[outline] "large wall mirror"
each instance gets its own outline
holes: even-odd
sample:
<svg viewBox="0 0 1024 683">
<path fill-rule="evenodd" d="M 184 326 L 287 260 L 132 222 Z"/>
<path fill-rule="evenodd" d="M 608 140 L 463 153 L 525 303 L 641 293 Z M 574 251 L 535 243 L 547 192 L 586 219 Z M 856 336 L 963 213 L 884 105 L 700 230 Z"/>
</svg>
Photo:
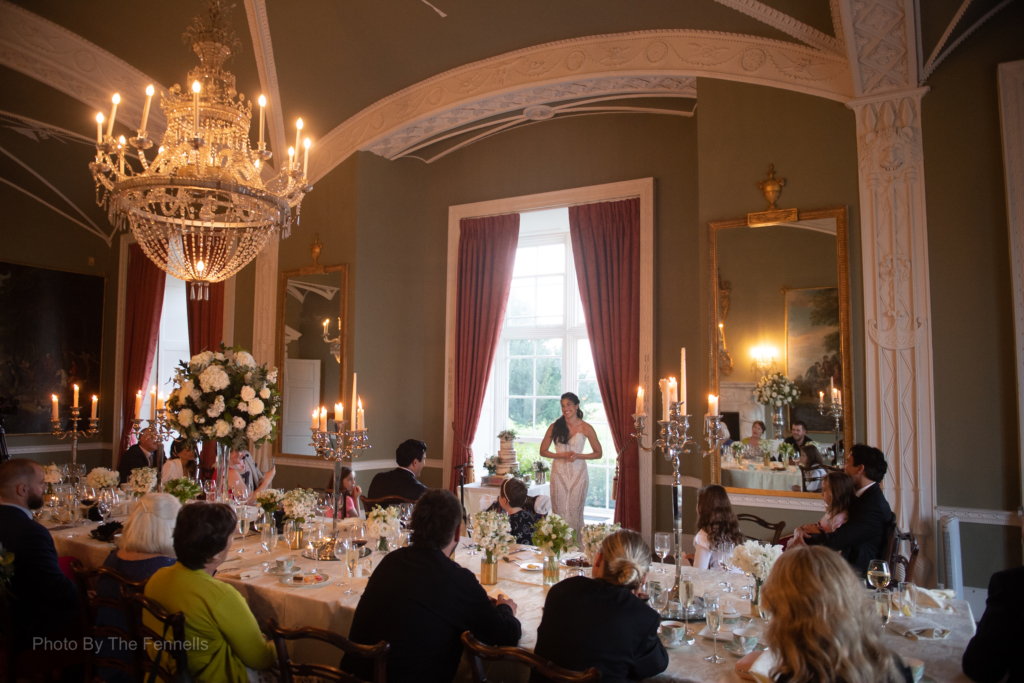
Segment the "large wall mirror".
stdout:
<svg viewBox="0 0 1024 683">
<path fill-rule="evenodd" d="M 842 404 L 839 437 L 853 432 L 853 403 L 847 215 L 846 207 L 809 211 L 790 210 L 788 219 L 761 225 L 751 217 L 709 222 L 711 309 L 712 382 L 732 441 L 748 440 L 746 446 L 727 446 L 714 458 L 713 479 L 733 492 L 820 498 L 819 484 L 804 477 L 795 463 L 786 469 L 778 462 L 765 465 L 763 453 L 749 444 L 760 423 L 766 426 L 762 440 L 790 437 L 792 422 L 806 422 L 809 439 L 816 443 L 827 464 L 831 464 L 836 436 L 831 397 L 833 387 Z M 774 434 L 771 409 L 757 402 L 752 389 L 765 373 L 779 371 L 795 382 L 801 394 L 794 404 L 783 410 L 784 424 L 781 434 Z"/>
<path fill-rule="evenodd" d="M 314 264 L 296 271 L 281 271 L 278 292 L 277 366 L 281 369 L 282 410 L 281 431 L 275 443 L 275 456 L 311 456 L 315 454 L 311 443 L 311 418 L 313 410 L 323 405 L 331 409 L 344 393 L 344 379 L 347 375 L 347 332 L 348 268 L 346 264 L 324 266 L 317 263 L 319 251 L 314 243 Z"/>
</svg>

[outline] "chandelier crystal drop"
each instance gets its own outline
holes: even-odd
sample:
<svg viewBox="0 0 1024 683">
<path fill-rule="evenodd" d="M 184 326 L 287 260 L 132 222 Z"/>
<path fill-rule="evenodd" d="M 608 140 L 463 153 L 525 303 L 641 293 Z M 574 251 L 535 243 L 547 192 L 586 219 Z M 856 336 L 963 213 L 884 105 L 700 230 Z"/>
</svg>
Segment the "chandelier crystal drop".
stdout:
<svg viewBox="0 0 1024 683">
<path fill-rule="evenodd" d="M 148 87 L 138 137 L 114 139 L 113 130 L 120 94 L 113 94 L 112 108 L 105 130 L 103 113 L 97 115 L 97 156 L 89 166 L 96 183 L 98 205 L 107 206 L 110 222 L 118 229 L 130 228 L 145 254 L 167 273 L 191 284 L 192 298 L 208 298 L 208 284 L 228 279 L 256 257 L 277 229 L 283 239 L 289 236 L 293 216 L 298 223 L 301 200 L 312 188 L 307 182 L 309 138 L 305 142 L 305 158 L 301 164 L 298 154 L 290 155 L 281 172 L 264 182 L 262 167 L 272 156 L 263 139 L 265 97 L 259 97 L 259 148 L 252 149 L 249 137 L 253 106 L 235 87 L 235 76 L 222 67 L 240 47 L 222 2 L 211 0 L 204 14 L 195 18 L 183 37 L 199 58 L 200 65 L 188 72 L 185 89 L 176 83 L 159 102 L 168 123 L 162 142 L 151 162 L 145 154 L 153 145 L 145 130 L 154 87 Z M 128 142 L 135 148 L 141 170 L 136 168 L 126 156 Z"/>
</svg>

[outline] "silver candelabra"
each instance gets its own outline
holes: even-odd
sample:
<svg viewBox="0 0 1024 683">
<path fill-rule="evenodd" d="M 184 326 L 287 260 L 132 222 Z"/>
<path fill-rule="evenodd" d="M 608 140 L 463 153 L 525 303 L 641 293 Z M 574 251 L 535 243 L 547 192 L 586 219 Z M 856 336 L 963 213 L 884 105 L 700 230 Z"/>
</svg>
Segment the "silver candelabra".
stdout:
<svg viewBox="0 0 1024 683">
<path fill-rule="evenodd" d="M 139 436 L 144 429 L 152 430 L 155 438 L 162 443 L 174 436 L 169 424 L 166 407 L 155 410 L 155 417 L 147 421 L 149 425 L 142 427 L 143 420 L 139 418 L 133 419 L 132 430 L 137 442 Z"/>
<path fill-rule="evenodd" d="M 661 438 L 654 441 L 650 447 L 644 447 L 642 441 L 645 430 L 646 415 L 633 415 L 635 432 L 632 436 L 637 439 L 638 447 L 646 452 L 650 452 L 657 448 L 661 449 L 666 460 L 672 463 L 673 471 L 672 495 L 673 499 L 673 526 L 677 572 L 676 577 L 676 586 L 677 594 L 682 574 L 681 570 L 682 552 L 682 478 L 680 472 L 681 456 L 685 453 L 699 453 L 703 458 L 714 453 L 721 447 L 723 440 L 720 435 L 721 415 L 708 415 L 704 417 L 706 451 L 702 449 L 695 438 L 688 435 L 690 415 L 681 414 L 682 402 L 672 402 L 670 406 L 669 420 L 659 420 Z"/>
<path fill-rule="evenodd" d="M 342 461 L 348 461 L 350 468 L 354 458 L 358 457 L 359 452 L 372 448 L 369 442 L 368 429 L 348 430 L 349 422 L 345 420 L 334 420 L 334 431 L 323 431 L 311 428 L 312 440 L 310 444 L 315 450 L 317 456 L 334 463 L 333 510 L 332 538 L 336 538 L 339 512 Z"/>
<path fill-rule="evenodd" d="M 843 405 L 834 400 L 830 403 L 826 404 L 822 401 L 819 402 L 817 409 L 820 415 L 833 418 L 834 424 L 834 445 L 833 450 L 834 454 L 833 465 L 837 466 L 841 466 L 845 458 L 845 443 L 841 451 L 840 449 L 840 422 L 843 416 Z"/>
<path fill-rule="evenodd" d="M 60 419 L 51 419 L 52 429 L 51 434 L 60 437 L 61 439 L 70 438 L 72 445 L 71 453 L 72 461 L 72 465 L 77 465 L 77 443 L 79 438 L 88 438 L 96 436 L 99 432 L 98 428 L 99 418 L 88 418 L 88 427 L 84 430 L 78 429 L 78 424 L 81 419 L 80 414 L 81 409 L 77 406 L 71 407 L 70 429 L 62 429 Z"/>
</svg>

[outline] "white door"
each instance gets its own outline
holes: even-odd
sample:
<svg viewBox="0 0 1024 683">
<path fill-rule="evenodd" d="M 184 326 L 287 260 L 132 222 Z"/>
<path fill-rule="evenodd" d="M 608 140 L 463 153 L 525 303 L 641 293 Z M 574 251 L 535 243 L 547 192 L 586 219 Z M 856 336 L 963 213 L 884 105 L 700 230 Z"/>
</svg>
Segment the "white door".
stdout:
<svg viewBox="0 0 1024 683">
<path fill-rule="evenodd" d="M 315 455 L 314 449 L 310 446 L 311 436 L 310 428 L 312 412 L 319 407 L 321 391 L 320 382 L 320 360 L 293 359 L 285 359 L 283 398 L 282 443 L 282 454 L 292 454 Z"/>
</svg>

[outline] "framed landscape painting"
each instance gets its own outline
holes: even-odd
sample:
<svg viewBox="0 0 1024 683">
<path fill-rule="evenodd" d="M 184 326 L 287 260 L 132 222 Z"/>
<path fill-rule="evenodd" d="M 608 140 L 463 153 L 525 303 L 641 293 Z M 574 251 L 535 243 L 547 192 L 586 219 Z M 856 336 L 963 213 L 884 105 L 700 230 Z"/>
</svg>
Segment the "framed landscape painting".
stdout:
<svg viewBox="0 0 1024 683">
<path fill-rule="evenodd" d="M 20 401 L 16 414 L 4 416 L 4 429 L 9 434 L 38 434 L 51 432 L 51 395 L 58 395 L 62 422 L 69 417 L 74 383 L 79 385 L 82 416 L 88 417 L 91 407 L 91 395 L 99 394 L 105 278 L 0 261 L 0 357 L 0 399 Z M 100 416 L 113 408 L 113 397 L 100 396 Z"/>
<path fill-rule="evenodd" d="M 842 391 L 842 357 L 838 289 L 835 287 L 784 289 L 786 309 L 786 348 L 787 376 L 795 382 L 800 391 L 800 396 L 790 408 L 790 421 L 802 420 L 807 424 L 809 432 L 825 433 L 834 431 L 834 420 L 818 413 L 819 392 L 824 392 L 825 402 L 829 401 L 831 385 Z"/>
</svg>

